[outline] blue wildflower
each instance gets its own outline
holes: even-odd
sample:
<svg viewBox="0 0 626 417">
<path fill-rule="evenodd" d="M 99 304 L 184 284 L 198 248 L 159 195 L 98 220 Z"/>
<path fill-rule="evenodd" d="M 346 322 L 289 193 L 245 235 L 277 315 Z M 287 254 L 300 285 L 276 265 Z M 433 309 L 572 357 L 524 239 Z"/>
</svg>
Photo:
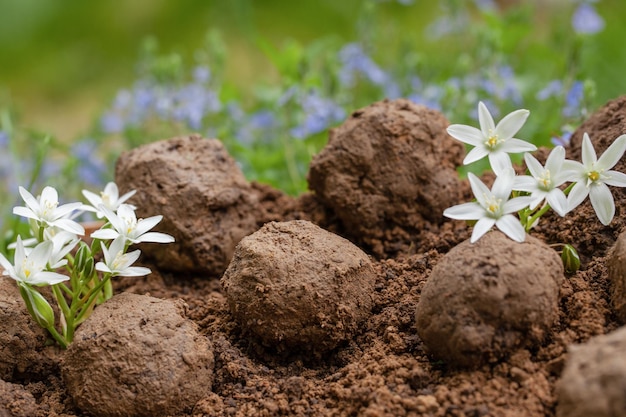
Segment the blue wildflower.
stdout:
<svg viewBox="0 0 626 417">
<path fill-rule="evenodd" d="M 541 90 L 536 94 L 536 99 L 542 101 L 546 100 L 551 97 L 560 96 L 562 92 L 563 88 L 563 84 L 561 80 L 556 79 L 551 81 Z"/>
<path fill-rule="evenodd" d="M 305 116 L 303 122 L 297 126 L 291 129 L 291 134 L 298 139 L 302 139 L 325 130 L 333 124 L 342 121 L 345 117 L 345 110 L 331 99 L 320 97 L 316 91 L 311 91 L 301 99 L 301 105 Z"/>
<path fill-rule="evenodd" d="M 565 99 L 565 106 L 562 111 L 562 115 L 567 118 L 572 118 L 581 116 L 581 108 L 584 96 L 584 87 L 583 82 L 579 81 L 575 81 L 567 93 Z"/>
<path fill-rule="evenodd" d="M 5 131 L 0 130 L 0 148 L 4 148 L 3 149 L 7 147 L 9 142 L 9 134 Z"/>
<path fill-rule="evenodd" d="M 362 75 L 375 85 L 381 86 L 388 82 L 389 77 L 387 73 L 380 68 L 364 51 L 362 47 L 356 43 L 351 43 L 344 46 L 339 52 L 339 58 L 342 64 L 339 75 L 340 81 L 349 87 L 354 86 L 354 75 L 358 74 Z"/>
<path fill-rule="evenodd" d="M 104 184 L 104 177 L 107 171 L 105 163 L 99 155 L 98 150 L 98 144 L 94 139 L 87 138 L 75 143 L 72 148 L 72 154 L 78 162 L 77 167 L 77 173 L 79 178 L 87 184 L 99 186 Z"/>
<path fill-rule="evenodd" d="M 571 22 L 575 31 L 580 34 L 594 34 L 603 30 L 605 26 L 604 20 L 597 12 L 594 6 L 588 3 L 581 3 L 573 14 Z"/>
</svg>

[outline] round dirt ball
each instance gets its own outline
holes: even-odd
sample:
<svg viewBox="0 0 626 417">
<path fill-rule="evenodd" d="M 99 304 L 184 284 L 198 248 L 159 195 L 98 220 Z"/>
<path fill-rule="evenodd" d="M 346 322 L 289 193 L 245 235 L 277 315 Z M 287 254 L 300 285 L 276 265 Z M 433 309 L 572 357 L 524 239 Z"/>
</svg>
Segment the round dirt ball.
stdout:
<svg viewBox="0 0 626 417">
<path fill-rule="evenodd" d="M 68 348 L 62 362 L 62 377 L 76 406 L 89 415 L 98 416 L 155 416 L 178 415 L 191 411 L 195 404 L 211 390 L 214 374 L 214 357 L 212 344 L 197 331 L 195 323 L 184 317 L 184 304 L 131 293 L 123 293 L 115 296 L 95 309 L 92 315 L 78 328 L 74 340 Z"/>
<path fill-rule="evenodd" d="M 364 252 L 349 241 L 304 220 L 285 222 L 271 222 L 239 243 L 232 260 L 221 281 L 233 316 L 243 329 L 257 336 L 264 345 L 274 347 L 281 351 L 294 349 L 322 353 L 334 348 L 341 342 L 352 337 L 359 329 L 360 324 L 370 315 L 372 305 L 371 294 L 374 288 L 375 274 L 370 260 Z"/>
<path fill-rule="evenodd" d="M 52 355 L 47 355 L 46 346 L 49 339 L 47 331 L 39 326 L 29 314 L 15 281 L 9 277 L 0 275 L 0 380 L 17 382 L 23 379 L 41 379 L 51 372 L 56 363 Z"/>
<path fill-rule="evenodd" d="M 584 344 L 570 346 L 564 370 L 557 384 L 557 417 L 610 417 L 626 415 L 626 367 L 626 326 L 606 335 L 596 336 Z"/>
<path fill-rule="evenodd" d="M 623 231 L 618 237 L 614 245 L 611 249 L 607 261 L 608 273 L 610 284 L 610 293 L 612 306 L 615 311 L 618 318 L 622 323 L 626 323 L 626 231 Z"/>
<path fill-rule="evenodd" d="M 446 131 L 449 121 L 439 112 L 404 99 L 380 101 L 354 112 L 341 126 L 331 130 L 327 146 L 312 159 L 308 176 L 309 187 L 324 205 L 332 209 L 352 236 L 370 246 L 376 253 L 383 250 L 376 245 L 378 240 L 393 241 L 408 234 L 413 236 L 423 229 L 436 227 L 444 221 L 443 210 L 462 201 L 464 186 L 455 169 L 461 164 L 464 153 L 463 145 L 449 136 Z"/>
<path fill-rule="evenodd" d="M 422 291 L 416 313 L 416 324 L 418 333 L 431 355 L 453 366 L 466 367 L 476 367 L 487 362 L 494 362 L 502 358 L 513 348 L 520 346 L 530 346 L 541 341 L 558 317 L 559 290 L 564 271 L 560 258 L 555 251 L 537 239 L 527 236 L 524 243 L 515 242 L 497 230 L 488 233 L 473 244 L 468 241 L 461 243 L 442 258 L 432 271 Z"/>
</svg>

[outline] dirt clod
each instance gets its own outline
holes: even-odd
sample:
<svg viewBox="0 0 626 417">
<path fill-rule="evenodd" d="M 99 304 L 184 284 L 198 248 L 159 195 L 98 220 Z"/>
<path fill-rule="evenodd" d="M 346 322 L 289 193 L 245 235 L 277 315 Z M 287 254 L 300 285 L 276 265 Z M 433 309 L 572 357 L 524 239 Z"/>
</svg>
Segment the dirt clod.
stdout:
<svg viewBox="0 0 626 417">
<path fill-rule="evenodd" d="M 525 243 L 514 242 L 499 231 L 491 231 L 473 244 L 468 241 L 462 243 L 445 255 L 433 270 L 423 290 L 417 307 L 416 322 L 418 333 L 433 356 L 453 365 L 475 367 L 484 363 L 499 360 L 514 348 L 521 346 L 532 346 L 543 340 L 558 316 L 559 288 L 563 279 L 563 265 L 555 251 L 535 238 L 527 236 Z"/>
<path fill-rule="evenodd" d="M 620 234 L 610 252 L 607 260 L 608 272 L 608 276 L 611 287 L 611 304 L 617 315 L 622 323 L 626 323 L 626 231 Z"/>
<path fill-rule="evenodd" d="M 328 144 L 311 162 L 308 178 L 309 186 L 323 203 L 334 211 L 343 223 L 348 234 L 366 245 L 378 255 L 389 249 L 399 239 L 405 239 L 425 228 L 431 228 L 443 222 L 443 210 L 462 201 L 463 186 L 455 169 L 462 161 L 463 146 L 447 135 L 446 129 L 449 123 L 441 113 L 415 104 L 407 99 L 381 101 L 354 112 L 348 120 L 338 128 L 331 130 Z"/>
<path fill-rule="evenodd" d="M 557 407 L 557 417 L 607 417 L 622 416 L 626 414 L 626 398 L 624 394 L 626 390 L 626 326 L 606 335 L 596 336 L 584 344 L 570 346 L 568 357 L 562 376 L 557 385 L 558 402 Z"/>
<path fill-rule="evenodd" d="M 164 270 L 188 271 L 195 270 L 218 276 L 226 269 L 236 245 L 241 238 L 257 230 L 256 207 L 258 203 L 255 194 L 236 163 L 217 139 L 204 139 L 196 134 L 148 144 L 122 154 L 117 162 L 115 177 L 121 191 L 137 190 L 137 194 L 132 198 L 132 203 L 137 206 L 137 214 L 146 217 L 163 214 L 163 221 L 157 226 L 157 230 L 173 235 L 177 243 L 165 245 L 147 244 L 143 249 L 144 253 L 154 259 L 156 264 Z"/>
<path fill-rule="evenodd" d="M 307 221 L 297 220 L 288 222 L 274 222 L 266 224 L 262 229 L 243 239 L 237 247 L 233 260 L 222 278 L 222 282 L 231 312 L 243 328 L 258 337 L 268 346 L 275 346 L 282 350 L 296 348 L 322 353 L 335 347 L 355 334 L 369 314 L 372 306 L 371 293 L 374 287 L 375 275 L 370 260 L 363 251 L 345 239 L 324 230 Z"/>
<path fill-rule="evenodd" d="M 7 381 L 15 381 L 27 379 L 39 379 L 45 377 L 54 361 L 46 352 L 45 348 L 48 337 L 47 332 L 39 326 L 30 316 L 15 281 L 5 276 L 0 276 L 0 323 L 4 324 L 0 328 L 0 379 Z"/>
<path fill-rule="evenodd" d="M 93 416 L 160 416 L 173 415 L 191 411 L 195 404 L 211 390 L 214 374 L 214 357 L 212 345 L 206 337 L 199 334 L 196 325 L 184 317 L 183 303 L 123 292 L 97 307 L 92 315 L 77 331 L 73 342 L 67 350 L 62 365 L 62 375 L 68 390 L 78 408 Z"/>
</svg>

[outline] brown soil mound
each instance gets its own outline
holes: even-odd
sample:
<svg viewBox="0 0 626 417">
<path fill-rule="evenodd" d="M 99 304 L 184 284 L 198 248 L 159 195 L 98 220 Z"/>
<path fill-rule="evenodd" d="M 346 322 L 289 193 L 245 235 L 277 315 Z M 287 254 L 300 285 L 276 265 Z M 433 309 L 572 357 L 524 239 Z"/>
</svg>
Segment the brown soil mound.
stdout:
<svg viewBox="0 0 626 417">
<path fill-rule="evenodd" d="M 142 197 L 129 201 L 143 208 L 142 216 L 164 212 L 168 204 L 181 208 L 181 216 L 163 220 L 163 231 L 190 236 L 194 243 L 177 246 L 169 262 L 179 259 L 191 268 L 180 273 L 154 267 L 152 275 L 140 278 L 115 278 L 116 292 L 146 294 L 161 299 L 185 301 L 187 318 L 196 323 L 201 336 L 212 342 L 215 361 L 212 385 L 197 381 L 201 394 L 191 411 L 170 412 L 182 416 L 527 416 L 532 417 L 555 416 L 561 390 L 556 388 L 565 366 L 572 367 L 568 348 L 617 329 L 620 325 L 612 309 L 606 256 L 626 221 L 624 191 L 611 186 L 617 205 L 617 216 L 608 228 L 601 225 L 587 202 L 563 219 L 547 215 L 530 234 L 545 243 L 572 243 L 582 253 L 583 269 L 572 275 L 561 275 L 556 302 L 557 314 L 549 320 L 537 319 L 542 334 L 528 343 L 513 343 L 472 369 L 459 368 L 454 361 L 443 359 L 419 336 L 415 313 L 435 268 L 443 268 L 444 256 L 468 238 L 472 229 L 461 221 L 444 221 L 439 208 L 471 200 L 466 182 L 437 172 L 453 167 L 462 155 L 445 134 L 446 121 L 441 115 L 400 101 L 377 103 L 354 114 L 347 123 L 333 132 L 330 145 L 316 161 L 317 169 L 336 165 L 335 180 L 320 172 L 310 174 L 316 191 L 294 199 L 266 186 L 239 182 L 227 188 L 224 201 L 217 190 L 226 178 L 195 172 L 181 161 L 171 164 L 170 181 L 172 186 L 161 202 Z M 370 299 L 365 319 L 359 316 L 360 325 L 343 334 L 334 348 L 289 347 L 289 352 L 273 347 L 230 307 L 227 291 L 222 288 L 220 267 L 225 269 L 238 241 L 228 228 L 221 229 L 219 217 L 240 213 L 242 218 L 227 225 L 248 224 L 251 204 L 255 229 L 242 234 L 251 235 L 269 221 L 307 220 L 331 232 L 344 236 L 372 255 L 373 284 L 363 284 Z M 0 352 L 11 351 L 12 335 L 30 334 L 35 345 L 14 344 L 26 359 L 14 359 L 0 386 L 0 415 L 83 416 L 68 385 L 61 378 L 59 357 L 67 367 L 71 357 L 55 348 L 38 345 L 36 331 L 7 318 L 0 323 Z M 269 239 L 276 255 L 272 264 L 285 267 L 287 273 L 273 278 L 270 284 L 296 282 L 311 268 L 320 268 L 319 282 L 353 288 L 355 283 L 342 284 L 342 270 L 338 268 L 337 282 L 331 281 L 339 261 L 318 257 L 319 265 L 303 267 L 314 260 L 314 255 L 304 255 L 306 229 L 285 240 Z M 581 127 L 589 133 L 599 155 L 608 142 L 626 131 L 626 99 L 619 99 L 602 108 Z M 554 266 L 537 265 L 538 258 L 552 263 L 551 249 L 542 247 L 514 257 L 526 274 L 519 287 L 526 289 L 534 276 L 552 276 Z M 192 207 L 186 207 L 186 193 L 178 193 L 175 181 L 192 181 L 200 175 L 211 198 L 196 198 Z M 438 195 L 447 202 L 427 199 L 435 185 L 448 184 L 455 196 Z M 40 360 L 32 351 L 46 353 L 34 372 L 14 364 Z M 576 133 L 567 157 L 575 159 L 581 131 Z M 145 169 L 140 187 L 158 187 L 150 182 L 151 169 Z M 455 296 L 470 290 L 450 285 L 443 293 Z M 328 305 L 339 304 L 344 298 L 332 293 L 328 298 Z M 88 321 L 79 329 L 86 344 L 89 340 Z M 25 312 L 23 305 L 14 302 L 6 311 Z M 214 200 L 231 202 L 211 209 L 207 202 Z M 264 250 L 264 268 L 270 268 L 270 250 Z M 209 215 L 213 219 L 201 225 L 195 215 Z M 332 193 L 331 182 L 343 187 L 344 194 Z M 289 299 L 267 314 L 267 319 L 288 304 Z M 318 235 L 324 246 L 337 237 Z M 208 156 L 207 163 L 220 165 L 221 159 Z M 399 186 L 390 182 L 397 166 Z M 462 264 L 449 267 L 467 271 L 472 268 Z M 169 343 L 166 335 L 153 348 Z M 306 344 L 324 343 L 308 337 Z M 217 154 L 223 155 L 217 146 L 208 143 Z M 514 280 L 507 280 L 506 288 L 515 287 Z M 322 303 L 313 303 L 312 309 L 322 309 Z M 505 259 L 497 259 L 498 266 L 507 265 Z M 220 169 L 207 165 L 207 172 Z M 332 324 L 339 331 L 337 316 Z M 624 159 L 616 169 L 624 170 Z M 590 361 L 588 366 L 604 366 Z M 301 307 L 293 315 L 302 315 Z"/>
</svg>

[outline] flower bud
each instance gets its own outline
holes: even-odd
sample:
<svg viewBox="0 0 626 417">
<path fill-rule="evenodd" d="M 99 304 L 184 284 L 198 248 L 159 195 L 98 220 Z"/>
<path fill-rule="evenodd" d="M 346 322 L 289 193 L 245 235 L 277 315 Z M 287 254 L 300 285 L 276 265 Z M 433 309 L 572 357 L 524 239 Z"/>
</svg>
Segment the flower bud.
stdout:
<svg viewBox="0 0 626 417">
<path fill-rule="evenodd" d="M 88 279 L 93 275 L 94 271 L 94 260 L 92 257 L 88 257 L 86 261 L 84 267 L 82 271 L 82 274 L 84 278 Z"/>
<path fill-rule="evenodd" d="M 81 241 L 80 246 L 76 253 L 75 259 L 74 266 L 77 271 L 81 271 L 84 269 L 87 259 L 91 256 L 91 252 L 87 244 Z"/>
<path fill-rule="evenodd" d="M 48 329 L 54 327 L 54 313 L 52 308 L 46 299 L 37 291 L 33 288 L 25 284 L 20 284 L 19 287 L 20 293 L 26 304 L 28 311 L 35 321 L 42 327 Z"/>
<path fill-rule="evenodd" d="M 562 261 L 565 269 L 567 273 L 573 273 L 577 271 L 580 267 L 581 262 L 578 254 L 574 247 L 568 244 L 565 244 L 562 251 L 561 256 Z"/>
</svg>

